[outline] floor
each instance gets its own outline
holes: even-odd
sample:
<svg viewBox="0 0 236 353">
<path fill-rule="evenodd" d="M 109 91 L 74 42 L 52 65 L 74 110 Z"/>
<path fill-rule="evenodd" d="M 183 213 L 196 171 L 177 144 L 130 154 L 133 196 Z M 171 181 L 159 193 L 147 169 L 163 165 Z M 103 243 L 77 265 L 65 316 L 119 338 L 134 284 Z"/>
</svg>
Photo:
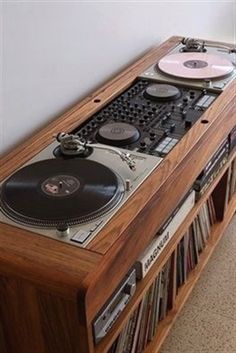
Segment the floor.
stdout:
<svg viewBox="0 0 236 353">
<path fill-rule="evenodd" d="M 177 320 L 163 346 L 160 353 L 236 353 L 236 214 L 233 220 L 227 229 L 200 278 L 197 284 Z"/>
</svg>

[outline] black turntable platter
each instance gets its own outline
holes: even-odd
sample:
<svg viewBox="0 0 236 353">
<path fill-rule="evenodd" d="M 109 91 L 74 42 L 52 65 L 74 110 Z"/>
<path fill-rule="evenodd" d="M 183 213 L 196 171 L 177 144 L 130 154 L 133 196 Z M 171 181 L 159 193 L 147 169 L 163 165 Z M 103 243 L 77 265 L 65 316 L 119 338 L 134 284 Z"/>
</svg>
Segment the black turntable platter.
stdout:
<svg viewBox="0 0 236 353">
<path fill-rule="evenodd" d="M 174 100 L 179 98 L 181 94 L 180 90 L 176 87 L 172 85 L 164 84 L 160 84 L 156 83 L 154 84 L 150 84 L 146 89 L 144 93 L 144 96 L 149 99 L 153 100 L 162 101 Z"/>
<path fill-rule="evenodd" d="M 115 146 L 124 146 L 133 143 L 138 140 L 140 136 L 140 132 L 139 131 L 136 127 L 129 124 L 125 123 L 112 122 L 104 125 L 98 130 L 96 137 L 99 142 Z"/>
<path fill-rule="evenodd" d="M 31 164 L 22 168 L 14 174 L 3 183 L 0 198 L 1 207 L 6 214 L 19 222 L 39 226 L 52 227 L 64 224 L 69 225 L 85 222 L 97 217 L 113 208 L 121 199 L 123 194 L 123 184 L 119 177 L 111 170 L 107 167 L 99 163 L 90 160 L 82 159 L 58 160 L 60 159 L 48 159 Z"/>
</svg>

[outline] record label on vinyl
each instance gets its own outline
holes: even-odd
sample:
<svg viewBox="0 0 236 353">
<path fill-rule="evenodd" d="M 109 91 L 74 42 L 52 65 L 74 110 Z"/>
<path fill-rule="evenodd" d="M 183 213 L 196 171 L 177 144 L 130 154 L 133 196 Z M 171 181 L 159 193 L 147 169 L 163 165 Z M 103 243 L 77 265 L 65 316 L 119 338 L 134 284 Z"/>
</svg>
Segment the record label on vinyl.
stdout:
<svg viewBox="0 0 236 353">
<path fill-rule="evenodd" d="M 169 75 L 182 78 L 191 79 L 212 79 L 222 77 L 228 75 L 233 72 L 234 66 L 231 61 L 228 60 L 219 56 L 206 53 L 190 53 L 180 53 L 168 55 L 164 57 L 160 60 L 158 64 L 158 68 L 163 72 Z"/>
<path fill-rule="evenodd" d="M 66 196 L 70 195 L 77 191 L 80 185 L 80 183 L 78 179 L 73 176 L 69 175 L 57 175 L 46 179 L 42 184 L 41 187 L 43 192 L 48 195 L 51 196 L 55 197 Z"/>
</svg>

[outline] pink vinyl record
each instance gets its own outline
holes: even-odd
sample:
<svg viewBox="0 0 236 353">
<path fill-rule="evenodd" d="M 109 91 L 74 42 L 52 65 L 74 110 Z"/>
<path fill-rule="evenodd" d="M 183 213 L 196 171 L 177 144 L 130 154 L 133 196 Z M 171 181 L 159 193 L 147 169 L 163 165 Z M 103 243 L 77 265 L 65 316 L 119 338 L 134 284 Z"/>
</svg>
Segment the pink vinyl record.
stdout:
<svg viewBox="0 0 236 353">
<path fill-rule="evenodd" d="M 192 53 L 180 53 L 168 55 L 164 57 L 160 60 L 158 64 L 158 68 L 164 73 L 178 77 L 189 79 L 210 79 L 225 76 L 231 73 L 234 69 L 234 65 L 228 60 L 218 56 L 206 53 Z"/>
</svg>

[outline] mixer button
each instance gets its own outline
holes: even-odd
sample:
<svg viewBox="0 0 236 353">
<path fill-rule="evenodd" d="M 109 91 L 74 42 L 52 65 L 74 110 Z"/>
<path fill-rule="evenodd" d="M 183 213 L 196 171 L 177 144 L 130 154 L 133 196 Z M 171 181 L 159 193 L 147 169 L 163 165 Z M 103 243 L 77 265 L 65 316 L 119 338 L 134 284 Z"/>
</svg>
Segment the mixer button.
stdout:
<svg viewBox="0 0 236 353">
<path fill-rule="evenodd" d="M 147 145 L 145 141 L 141 141 L 140 144 L 140 148 L 143 149 L 147 147 Z"/>
</svg>

